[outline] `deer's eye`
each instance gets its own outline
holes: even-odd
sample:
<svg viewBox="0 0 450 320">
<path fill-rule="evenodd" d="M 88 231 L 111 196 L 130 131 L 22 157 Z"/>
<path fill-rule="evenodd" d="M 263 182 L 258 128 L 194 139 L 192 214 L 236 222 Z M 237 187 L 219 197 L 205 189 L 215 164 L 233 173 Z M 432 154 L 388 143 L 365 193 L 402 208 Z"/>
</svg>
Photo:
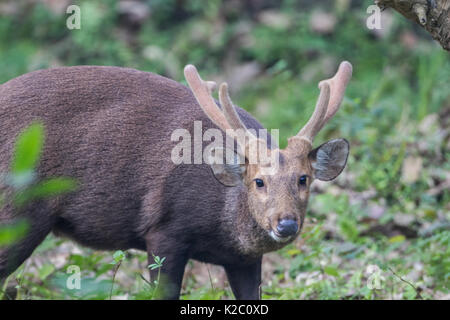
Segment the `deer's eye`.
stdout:
<svg viewBox="0 0 450 320">
<path fill-rule="evenodd" d="M 264 183 L 263 180 L 259 179 L 255 179 L 254 181 L 255 181 L 257 187 L 259 188 L 264 187 Z"/>
<path fill-rule="evenodd" d="M 302 175 L 299 179 L 299 185 L 301 186 L 305 186 L 307 183 L 307 177 L 306 175 Z"/>
</svg>

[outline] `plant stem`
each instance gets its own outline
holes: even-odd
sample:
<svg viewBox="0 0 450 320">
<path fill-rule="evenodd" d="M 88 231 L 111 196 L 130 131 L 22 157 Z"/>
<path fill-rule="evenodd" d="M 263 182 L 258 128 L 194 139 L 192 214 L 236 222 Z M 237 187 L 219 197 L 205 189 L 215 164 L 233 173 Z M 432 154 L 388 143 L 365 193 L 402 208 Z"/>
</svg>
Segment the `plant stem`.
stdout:
<svg viewBox="0 0 450 320">
<path fill-rule="evenodd" d="M 117 273 L 119 268 L 120 268 L 121 264 L 122 261 L 119 261 L 118 264 L 117 264 L 113 274 L 112 282 L 110 292 L 109 300 L 113 299 L 112 298 L 113 290 L 115 279 Z"/>
</svg>

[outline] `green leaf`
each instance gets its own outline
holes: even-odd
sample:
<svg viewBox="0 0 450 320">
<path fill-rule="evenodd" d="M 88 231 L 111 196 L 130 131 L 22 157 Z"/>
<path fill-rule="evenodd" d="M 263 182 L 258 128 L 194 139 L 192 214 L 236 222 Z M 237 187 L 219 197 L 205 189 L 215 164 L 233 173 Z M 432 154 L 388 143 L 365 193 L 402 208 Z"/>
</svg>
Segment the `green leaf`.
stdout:
<svg viewBox="0 0 450 320">
<path fill-rule="evenodd" d="M 302 252 L 297 248 L 293 248 L 288 250 L 287 249 L 287 254 L 290 256 L 296 256 Z"/>
<path fill-rule="evenodd" d="M 65 177 L 59 177 L 55 178 L 51 178 L 47 180 L 44 180 L 33 186 L 28 188 L 21 192 L 17 193 L 15 197 L 14 202 L 18 207 L 24 204 L 29 201 L 39 199 L 55 196 L 68 192 L 75 191 L 77 187 L 77 183 L 74 179 Z"/>
<path fill-rule="evenodd" d="M 116 251 L 113 255 L 113 258 L 115 263 L 118 263 L 124 260 L 125 258 L 125 253 L 121 250 Z"/>
<path fill-rule="evenodd" d="M 40 280 L 44 281 L 50 275 L 55 271 L 55 267 L 53 265 L 49 264 L 44 264 L 38 271 L 38 273 Z"/>
<path fill-rule="evenodd" d="M 339 277 L 339 273 L 337 269 L 335 267 L 331 266 L 325 266 L 324 268 L 324 272 L 329 275 L 336 277 Z"/>
<path fill-rule="evenodd" d="M 357 225 L 355 221 L 350 219 L 350 218 L 345 217 L 341 217 L 338 222 L 340 230 L 343 235 L 350 240 L 355 240 L 358 236 L 358 232 Z"/>
<path fill-rule="evenodd" d="M 16 242 L 24 237 L 28 231 L 29 225 L 24 219 L 20 221 L 10 225 L 0 227 L 0 247 L 8 245 L 13 243 Z"/>
<path fill-rule="evenodd" d="M 390 238 L 389 237 L 389 242 L 392 243 L 396 243 L 405 241 L 405 239 L 406 239 L 404 235 L 397 235 L 395 236 L 394 236 Z"/>
<path fill-rule="evenodd" d="M 13 158 L 11 166 L 11 170 L 12 174 L 20 174 L 28 171 L 32 171 L 36 165 L 39 160 L 42 148 L 44 141 L 44 129 L 43 124 L 39 123 L 34 123 L 27 128 L 21 133 L 17 139 L 15 144 Z"/>
</svg>

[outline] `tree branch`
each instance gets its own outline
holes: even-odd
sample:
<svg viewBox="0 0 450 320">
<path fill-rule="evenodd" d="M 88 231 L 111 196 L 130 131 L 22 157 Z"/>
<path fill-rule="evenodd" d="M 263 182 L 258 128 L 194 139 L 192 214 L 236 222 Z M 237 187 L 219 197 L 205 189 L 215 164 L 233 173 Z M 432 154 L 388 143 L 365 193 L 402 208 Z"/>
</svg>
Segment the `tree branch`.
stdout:
<svg viewBox="0 0 450 320">
<path fill-rule="evenodd" d="M 414 21 L 423 27 L 426 31 L 430 33 L 433 38 L 438 41 L 445 50 L 450 51 L 450 0 L 375 0 L 375 4 L 382 8 L 390 7 L 397 11 L 410 20 Z"/>
</svg>

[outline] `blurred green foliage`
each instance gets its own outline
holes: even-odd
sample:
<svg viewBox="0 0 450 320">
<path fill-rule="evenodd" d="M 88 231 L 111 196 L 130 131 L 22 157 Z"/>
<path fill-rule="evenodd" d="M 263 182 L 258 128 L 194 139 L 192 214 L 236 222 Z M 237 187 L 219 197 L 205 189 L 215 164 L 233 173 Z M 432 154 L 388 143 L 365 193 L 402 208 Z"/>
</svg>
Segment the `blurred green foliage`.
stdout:
<svg viewBox="0 0 450 320">
<path fill-rule="evenodd" d="M 0 203 L 0 211 L 4 205 L 12 205 L 19 210 L 25 205 L 35 200 L 56 196 L 72 191 L 76 189 L 76 183 L 73 179 L 66 177 L 47 178 L 43 180 L 38 180 L 36 172 L 43 146 L 45 137 L 44 126 L 40 123 L 33 123 L 20 133 L 15 143 L 12 159 L 10 166 L 10 172 L 6 173 L 0 173 L 0 181 L 1 191 L 0 195 L 2 199 Z M 6 247 L 8 247 L 25 238 L 30 227 L 29 222 L 26 215 L 18 215 L 15 217 L 8 217 L 2 216 L 2 223 L 0 226 L 0 250 Z M 54 268 L 49 271 L 49 266 L 45 266 L 38 271 L 41 278 L 53 272 Z M 7 283 L 7 280 L 5 284 L 0 283 L 0 298 L 3 297 L 4 287 Z M 11 191 L 6 194 L 5 190 L 9 187 Z"/>
<path fill-rule="evenodd" d="M 315 140 L 319 142 L 336 137 L 345 137 L 351 142 L 351 153 L 344 175 L 312 197 L 310 214 L 316 225 L 305 230 L 302 239 L 280 251 L 281 258 L 290 260 L 290 267 L 277 266 L 272 277 L 263 289 L 264 298 L 338 299 L 417 298 L 417 292 L 389 271 L 388 267 L 403 275 L 420 274 L 414 281 L 425 298 L 448 296 L 450 268 L 448 227 L 450 195 L 448 188 L 441 188 L 449 179 L 450 60 L 448 55 L 421 30 L 395 13 L 383 12 L 388 17 L 379 33 L 367 29 L 365 21 L 368 16 L 366 9 L 373 1 L 286 1 L 154 0 L 140 1 L 148 9 L 148 17 L 140 20 L 121 10 L 119 0 L 73 1 L 82 8 L 81 30 L 68 30 L 65 26 L 66 14 L 54 12 L 42 3 L 17 2 L 18 10 L 12 14 L 2 14 L 0 21 L 0 82 L 33 70 L 63 65 L 112 65 L 130 67 L 165 75 L 183 83 L 182 68 L 187 63 L 195 64 L 205 79 L 237 79 L 239 83 L 231 87 L 233 99 L 237 104 L 248 110 L 268 128 L 279 128 L 281 147 L 309 119 L 318 95 L 317 82 L 333 75 L 340 60 L 348 60 L 353 64 L 354 73 L 340 110 Z M 75 263 L 95 273 L 86 276 L 92 285 L 112 270 L 112 266 L 106 267 L 109 256 L 86 249 L 83 255 L 71 255 L 68 264 Z M 210 299 L 232 297 L 229 289 L 215 288 L 213 283 L 199 286 L 189 279 L 185 285 L 183 298 Z M 134 283 L 132 291 L 118 283 L 115 294 L 129 293 L 126 298 L 147 298 L 151 295 L 143 289 L 146 284 L 136 272 L 128 272 Z M 379 266 L 385 276 L 385 286 L 379 290 L 368 290 L 366 268 L 370 263 Z M 327 32 L 321 34 L 311 27 L 317 9 L 331 14 L 337 23 Z M 48 287 L 32 284 L 33 274 L 29 273 L 28 297 L 49 298 Z M 77 298 L 107 298 L 109 285 L 97 295 L 90 291 Z M 407 171 L 409 158 L 420 159 L 421 167 Z M 412 221 L 401 229 L 396 223 L 398 216 L 406 216 Z M 74 294 L 63 291 L 51 297 L 74 298 Z M 46 242 L 50 251 L 58 242 L 52 237 Z M 52 194 L 53 185 L 46 184 L 45 195 Z M 250 75 L 244 71 L 250 64 L 256 71 Z M 70 183 L 59 180 L 59 186 L 70 189 Z M 64 268 L 50 272 L 63 277 Z M 19 169 L 34 163 L 31 157 L 29 163 L 18 164 Z M 135 254 L 134 259 L 141 262 L 146 259 Z M 127 272 L 126 260 L 119 272 Z M 375 208 L 383 213 L 374 218 Z M 416 236 L 404 234 L 410 228 Z M 43 195 L 32 191 L 31 198 Z M 327 221 L 332 221 L 334 228 L 327 227 Z M 417 179 L 404 179 L 415 174 Z"/>
<path fill-rule="evenodd" d="M 33 200 L 42 199 L 58 195 L 75 190 L 76 184 L 73 179 L 64 177 L 50 178 L 36 182 L 36 167 L 39 161 L 44 141 L 44 126 L 40 123 L 34 123 L 20 133 L 15 143 L 14 150 L 9 173 L 0 175 L 0 185 L 12 187 L 12 202 L 16 207 L 20 207 Z M 12 244 L 25 236 L 29 226 L 25 217 L 10 221 L 5 225 L 0 226 L 0 247 Z M 4 195 L 2 195 L 3 202 L 8 201 Z M 1 206 L 5 203 L 0 203 Z"/>
</svg>

